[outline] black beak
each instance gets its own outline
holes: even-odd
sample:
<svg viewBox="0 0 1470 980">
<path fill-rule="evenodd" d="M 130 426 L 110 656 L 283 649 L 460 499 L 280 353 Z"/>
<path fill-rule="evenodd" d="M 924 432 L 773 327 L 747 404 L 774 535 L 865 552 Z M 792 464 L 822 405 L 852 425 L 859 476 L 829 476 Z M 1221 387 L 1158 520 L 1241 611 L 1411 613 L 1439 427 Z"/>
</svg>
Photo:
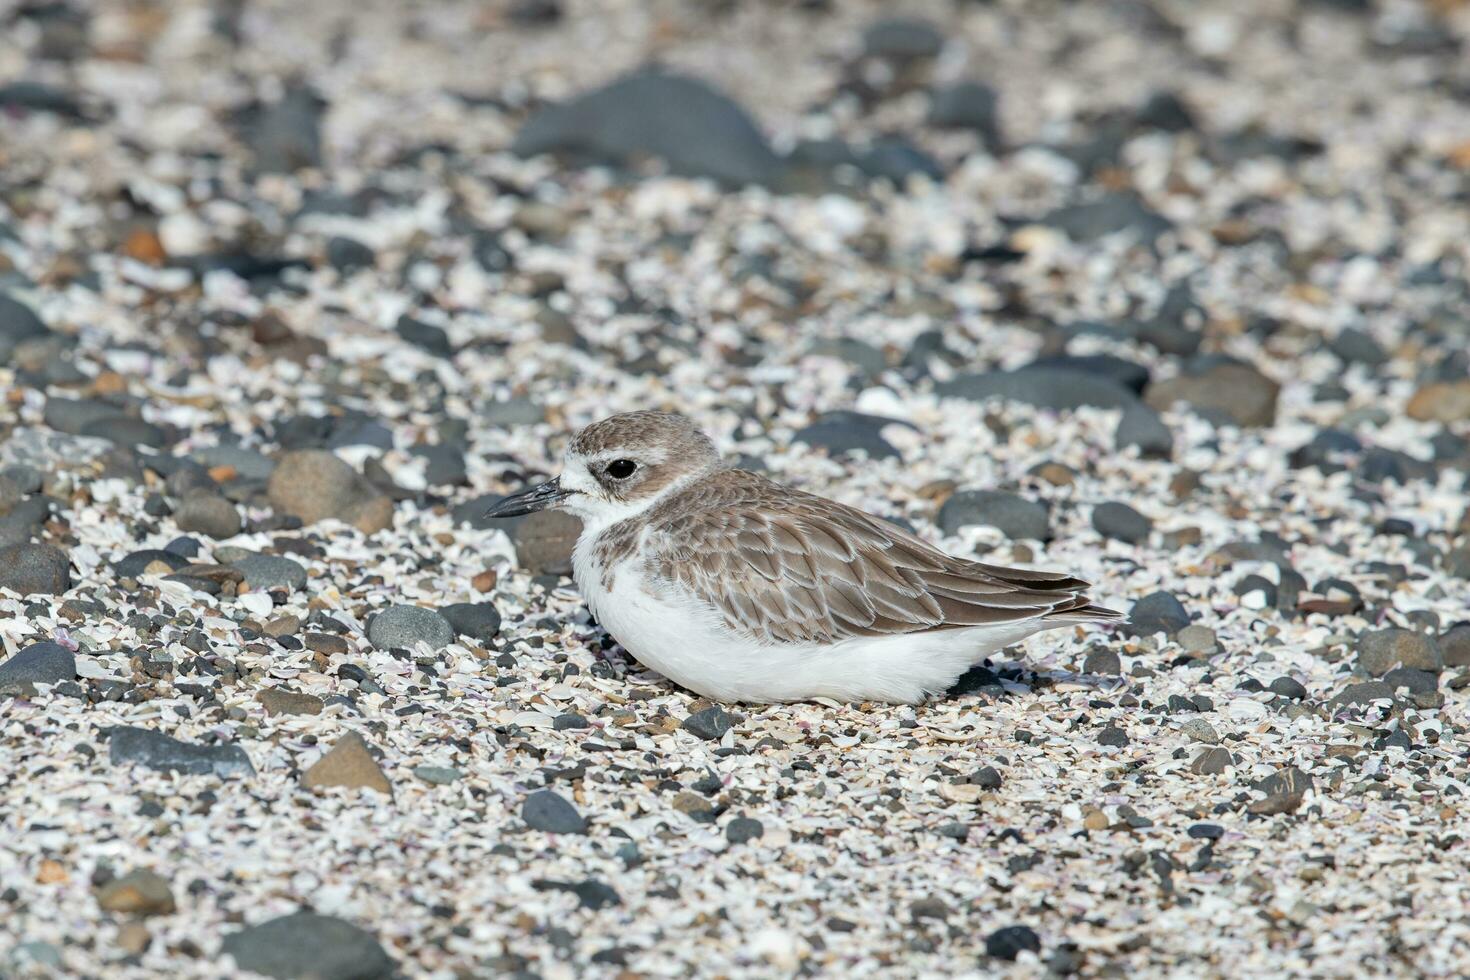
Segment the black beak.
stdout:
<svg viewBox="0 0 1470 980">
<path fill-rule="evenodd" d="M 484 519 L 496 519 L 522 516 L 554 506 L 574 492 L 562 489 L 558 478 L 540 484 L 504 498 L 487 510 L 483 515 Z"/>
</svg>

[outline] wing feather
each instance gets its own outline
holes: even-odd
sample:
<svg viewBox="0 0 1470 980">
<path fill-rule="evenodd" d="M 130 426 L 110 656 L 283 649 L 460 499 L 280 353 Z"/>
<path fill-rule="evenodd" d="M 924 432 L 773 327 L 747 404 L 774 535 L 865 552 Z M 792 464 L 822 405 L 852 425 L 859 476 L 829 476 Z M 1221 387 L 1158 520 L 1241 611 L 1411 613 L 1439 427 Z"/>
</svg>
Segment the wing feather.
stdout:
<svg viewBox="0 0 1470 980">
<path fill-rule="evenodd" d="M 1061 621 L 1109 618 L 1110 611 L 1091 605 L 1082 580 L 1063 574 L 1008 568 L 954 558 L 907 532 L 858 510 L 781 486 L 750 472 L 725 471 L 675 495 L 647 514 L 651 530 L 646 568 L 658 579 L 714 606 L 731 629 L 767 644 L 826 643 L 855 637 L 890 635 L 1057 617 Z"/>
</svg>

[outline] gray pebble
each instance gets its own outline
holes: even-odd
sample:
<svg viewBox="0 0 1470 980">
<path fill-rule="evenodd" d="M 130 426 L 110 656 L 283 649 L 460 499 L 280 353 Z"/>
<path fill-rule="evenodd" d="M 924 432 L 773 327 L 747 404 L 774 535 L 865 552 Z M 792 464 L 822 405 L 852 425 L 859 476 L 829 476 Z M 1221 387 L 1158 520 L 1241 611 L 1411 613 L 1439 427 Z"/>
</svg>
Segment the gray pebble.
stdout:
<svg viewBox="0 0 1470 980">
<path fill-rule="evenodd" d="M 1121 674 L 1122 669 L 1120 657 L 1115 651 L 1105 648 L 1093 648 L 1087 653 L 1082 666 L 1082 672 L 1086 674 L 1115 676 Z"/>
<path fill-rule="evenodd" d="M 368 638 L 376 648 L 382 650 L 395 648 L 412 649 L 420 642 L 427 643 L 432 649 L 440 649 L 454 641 L 454 632 L 449 622 L 436 611 L 413 605 L 393 605 L 376 614 L 368 624 Z"/>
<path fill-rule="evenodd" d="M 39 594 L 61 595 L 71 587 L 70 561 L 66 553 L 53 545 L 41 543 L 17 543 L 0 549 L 0 589 L 8 589 L 23 596 Z"/>
<path fill-rule="evenodd" d="M 299 563 L 287 557 L 267 555 L 247 555 L 227 562 L 244 576 L 245 584 L 253 590 L 285 589 L 291 591 L 298 591 L 306 587 L 308 576 L 307 570 Z M 216 560 L 226 560 L 220 556 L 220 549 L 215 549 Z"/>
<path fill-rule="evenodd" d="M 1092 526 L 1105 537 L 1133 544 L 1146 542 L 1153 525 L 1151 521 L 1128 505 L 1116 502 L 1107 502 L 1097 506 L 1092 513 Z"/>
<path fill-rule="evenodd" d="M 396 974 L 396 965 L 377 940 L 368 932 L 342 919 L 307 911 L 302 911 L 273 919 L 226 936 L 221 943 L 221 953 L 233 958 L 239 969 L 281 980 L 388 980 Z"/>
<path fill-rule="evenodd" d="M 586 821 L 569 801 L 554 791 L 544 789 L 532 793 L 525 798 L 521 812 L 522 820 L 532 829 L 551 833 L 572 834 L 586 834 L 588 829 Z"/>
<path fill-rule="evenodd" d="M 954 493 L 941 507 L 935 523 L 947 534 L 953 534 L 966 526 L 990 526 L 998 528 L 1009 538 L 1047 540 L 1051 537 L 1049 519 L 1045 505 L 1007 492 L 987 490 L 971 490 Z"/>
<path fill-rule="evenodd" d="M 1437 673 L 1444 668 L 1443 656 L 1437 638 L 1426 634 L 1399 628 L 1387 628 L 1366 633 L 1359 638 L 1357 644 L 1357 666 L 1369 676 L 1380 677 L 1399 666 Z"/>
<path fill-rule="evenodd" d="M 1140 402 L 1124 409 L 1114 436 L 1115 448 L 1121 450 L 1133 447 L 1138 448 L 1141 455 L 1147 458 L 1170 458 L 1173 447 L 1173 435 L 1158 413 Z"/>
<path fill-rule="evenodd" d="M 160 771 L 179 772 L 194 775 L 215 775 L 221 778 L 236 776 L 254 776 L 255 770 L 244 749 L 236 744 L 219 744 L 209 745 L 183 742 L 156 730 L 121 725 L 110 730 L 109 737 L 110 760 L 113 765 L 136 764 Z"/>
<path fill-rule="evenodd" d="M 482 643 L 491 639 L 498 633 L 501 623 L 501 615 L 491 602 L 478 603 L 457 603 L 443 607 L 439 611 L 458 636 L 465 636 Z"/>
<path fill-rule="evenodd" d="M 681 728 L 705 741 L 718 741 L 729 731 L 733 723 L 731 716 L 716 704 L 691 714 L 681 722 Z"/>
<path fill-rule="evenodd" d="M 1073 410 L 1082 407 L 1123 409 L 1138 402 L 1137 395 L 1111 378 L 1063 368 L 1027 367 L 1011 371 L 995 371 L 978 374 L 963 375 L 937 385 L 935 390 L 942 396 L 959 397 L 978 402 L 994 399 L 1015 402 L 1058 411 Z"/>
<path fill-rule="evenodd" d="M 1177 598 L 1166 592 L 1153 593 L 1138 600 L 1131 611 L 1129 623 L 1137 633 L 1147 635 L 1161 631 L 1172 636 L 1190 624 L 1189 615 Z"/>
<path fill-rule="evenodd" d="M 732 819 L 725 829 L 726 839 L 732 845 L 739 845 L 759 838 L 763 835 L 764 829 L 762 823 L 758 820 L 743 816 Z"/>
<path fill-rule="evenodd" d="M 199 533 L 215 539 L 226 539 L 239 534 L 243 525 L 238 511 L 233 504 L 221 497 L 200 493 L 196 493 L 183 501 L 174 514 L 177 525 L 182 531 Z"/>
<path fill-rule="evenodd" d="M 0 663 L 0 691 L 24 685 L 37 684 L 52 685 L 76 679 L 76 660 L 72 651 L 54 642 L 44 641 L 29 646 L 19 651 L 12 657 Z"/>
</svg>

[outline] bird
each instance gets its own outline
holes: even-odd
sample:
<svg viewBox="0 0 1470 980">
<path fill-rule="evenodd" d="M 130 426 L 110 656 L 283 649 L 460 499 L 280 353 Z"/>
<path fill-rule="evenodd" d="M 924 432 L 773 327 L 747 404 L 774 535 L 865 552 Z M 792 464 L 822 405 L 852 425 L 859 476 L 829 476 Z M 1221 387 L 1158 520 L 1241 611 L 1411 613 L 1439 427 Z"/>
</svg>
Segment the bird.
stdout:
<svg viewBox="0 0 1470 980">
<path fill-rule="evenodd" d="M 1097 605 L 1085 594 L 1089 584 L 1071 575 L 998 566 L 951 556 L 896 525 L 868 513 L 727 464 L 706 434 L 685 415 L 637 410 L 604 418 L 583 428 L 566 446 L 561 475 L 501 499 L 486 512 L 486 518 L 512 518 L 555 507 L 582 520 L 572 558 L 573 576 L 594 617 L 632 657 L 692 692 L 716 701 L 761 704 L 827 699 L 914 704 L 949 690 L 963 673 L 997 651 L 1041 630 L 1119 620 L 1119 612 Z"/>
</svg>

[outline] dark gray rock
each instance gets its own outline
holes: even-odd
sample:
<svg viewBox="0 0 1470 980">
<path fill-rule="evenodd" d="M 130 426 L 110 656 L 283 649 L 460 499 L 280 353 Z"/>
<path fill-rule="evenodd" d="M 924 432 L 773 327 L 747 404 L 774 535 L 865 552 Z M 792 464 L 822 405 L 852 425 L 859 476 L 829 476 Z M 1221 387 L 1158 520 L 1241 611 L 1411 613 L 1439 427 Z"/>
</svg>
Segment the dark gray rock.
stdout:
<svg viewBox="0 0 1470 980">
<path fill-rule="evenodd" d="M 857 164 L 862 172 L 872 178 L 889 180 L 902 187 L 911 177 L 922 176 L 937 182 L 944 181 L 945 171 L 936 159 L 907 140 L 895 137 L 889 137 L 875 142 L 858 157 Z"/>
<path fill-rule="evenodd" d="M 250 589 L 266 591 L 280 589 L 299 591 L 306 587 L 308 576 L 306 568 L 296 561 L 287 557 L 270 555 L 250 555 L 229 563 L 232 568 L 243 574 L 245 583 Z"/>
<path fill-rule="evenodd" d="M 1172 635 L 1189 625 L 1190 620 L 1186 609 L 1176 597 L 1169 593 L 1160 591 L 1141 598 L 1134 604 L 1128 623 L 1138 633 L 1146 635 L 1161 632 Z"/>
<path fill-rule="evenodd" d="M 45 641 L 28 646 L 0 664 L 0 691 L 33 684 L 53 685 L 76 679 L 76 660 L 72 651 L 54 642 Z"/>
<path fill-rule="evenodd" d="M 1448 667 L 1459 667 L 1470 666 L 1470 625 L 1456 624 L 1439 636 L 1444 665 Z"/>
<path fill-rule="evenodd" d="M 1357 667 L 1369 676 L 1382 677 L 1395 667 L 1405 667 L 1438 674 L 1444 667 L 1443 655 L 1437 638 L 1426 634 L 1399 628 L 1387 628 L 1366 633 L 1357 640 Z"/>
<path fill-rule="evenodd" d="M 688 715 L 681 724 L 681 728 L 705 741 L 718 741 L 728 732 L 734 722 L 731 716 L 716 704 Z"/>
<path fill-rule="evenodd" d="M 1378 701 L 1397 702 L 1395 690 L 1383 681 L 1367 681 L 1350 685 L 1329 701 L 1329 710 L 1335 712 L 1343 708 L 1356 707 L 1365 707 Z"/>
<path fill-rule="evenodd" d="M 731 820 L 725 829 L 726 839 L 732 845 L 744 844 L 762 837 L 764 830 L 762 823 L 756 819 L 742 816 Z"/>
<path fill-rule="evenodd" d="M 15 347 L 27 340 L 44 337 L 49 334 L 49 330 L 37 315 L 29 307 L 5 293 L 0 293 L 0 365 L 8 364 Z"/>
<path fill-rule="evenodd" d="M 1035 369 L 1061 369 L 1108 378 L 1137 394 L 1141 394 L 1150 379 L 1150 373 L 1147 367 L 1132 361 L 1110 354 L 1089 355 L 1078 355 L 1057 354 L 1037 358 L 1027 367 Z"/>
<path fill-rule="evenodd" d="M 454 641 L 454 630 L 448 621 L 436 611 L 413 605 L 393 605 L 376 614 L 368 624 L 368 638 L 375 647 L 381 650 L 397 648 L 412 649 L 419 642 L 427 643 L 432 649 L 440 649 Z"/>
<path fill-rule="evenodd" d="M 175 511 L 174 516 L 177 524 L 181 531 L 203 534 L 214 539 L 226 539 L 239 534 L 242 528 L 242 522 L 238 511 L 232 503 L 222 497 L 199 493 L 185 499 Z"/>
<path fill-rule="evenodd" d="M 998 147 L 1001 142 L 998 125 L 998 103 L 995 91 L 983 83 L 968 81 L 938 89 L 934 92 L 928 116 L 928 124 L 940 128 L 969 130 L 980 134 L 987 146 L 993 149 Z"/>
<path fill-rule="evenodd" d="M 221 953 L 233 958 L 238 969 L 280 980 L 390 980 L 396 973 L 396 964 L 371 934 L 340 918 L 303 911 L 273 919 L 226 936 L 221 943 Z"/>
<path fill-rule="evenodd" d="M 442 607 L 440 613 L 450 625 L 456 635 L 465 636 L 483 643 L 493 638 L 499 631 L 501 624 L 501 616 L 495 606 L 489 602 L 457 603 Z"/>
<path fill-rule="evenodd" d="M 876 20 L 863 33 L 863 49 L 866 56 L 901 62 L 938 56 L 945 40 L 937 27 L 929 21 L 911 17 L 893 17 Z"/>
<path fill-rule="evenodd" d="M 990 526 L 998 528 L 1010 539 L 1025 539 L 1048 540 L 1051 535 L 1047 508 L 1042 504 L 1004 491 L 971 490 L 954 493 L 941 507 L 935 523 L 947 534 L 954 534 L 961 528 L 969 526 Z"/>
<path fill-rule="evenodd" d="M 156 549 L 146 549 L 130 553 L 112 564 L 115 572 L 120 577 L 137 578 L 143 575 L 148 566 L 160 561 L 168 566 L 171 571 L 178 571 L 191 563 L 187 557 L 166 550 Z"/>
<path fill-rule="evenodd" d="M 1388 361 L 1388 355 L 1373 337 L 1366 332 L 1357 328 L 1350 327 L 1342 329 L 1329 345 L 1330 350 L 1340 359 L 1347 364 L 1357 363 L 1375 367 Z"/>
<path fill-rule="evenodd" d="M 140 418 L 123 415 L 116 416 L 96 419 L 81 427 L 80 435 L 108 440 L 121 447 L 132 448 L 144 447 L 158 449 L 166 448 L 171 440 L 163 429 Z"/>
<path fill-rule="evenodd" d="M 1402 688 L 1407 690 L 1410 695 L 1434 692 L 1439 686 L 1437 674 L 1424 670 L 1405 667 L 1398 667 L 1388 671 L 1383 677 L 1383 682 L 1396 691 Z"/>
<path fill-rule="evenodd" d="M 468 476 L 465 456 L 461 448 L 449 445 L 439 444 L 418 446 L 412 450 L 413 455 L 425 459 L 427 464 L 425 478 L 429 486 L 455 486 L 468 484 Z"/>
<path fill-rule="evenodd" d="M 52 114 L 78 120 L 86 119 L 88 114 L 79 100 L 71 94 L 57 87 L 33 81 L 16 81 L 0 86 L 0 109 L 12 114 L 19 112 L 35 112 Z"/>
<path fill-rule="evenodd" d="M 252 107 L 241 114 L 239 119 L 242 141 L 252 153 L 255 169 L 264 172 L 290 173 L 303 168 L 316 168 L 322 165 L 321 121 L 327 106 L 317 93 L 309 88 L 298 86 L 287 90 L 280 100 L 268 105 Z"/>
<path fill-rule="evenodd" d="M 1120 450 L 1132 447 L 1138 448 L 1141 456 L 1149 458 L 1168 458 L 1172 455 L 1173 443 L 1172 432 L 1157 412 L 1142 403 L 1125 407 L 1114 435 L 1115 447 Z"/>
<path fill-rule="evenodd" d="M 357 240 L 343 236 L 333 236 L 327 241 L 326 254 L 328 263 L 340 272 L 349 274 L 358 270 L 373 267 L 375 260 L 375 255 L 372 249 Z"/>
<path fill-rule="evenodd" d="M 1094 201 L 1066 205 L 1051 212 L 1041 219 L 1042 223 L 1062 231 L 1075 241 L 1081 243 L 1092 243 L 1113 234 L 1128 232 L 1141 242 L 1152 243 L 1161 235 L 1172 228 L 1172 223 L 1148 207 L 1137 194 L 1130 192 L 1111 192 Z"/>
<path fill-rule="evenodd" d="M 1196 124 L 1192 114 L 1188 107 L 1175 92 L 1161 91 L 1153 94 L 1139 108 L 1135 116 L 1135 121 L 1140 128 L 1155 129 L 1171 132 L 1181 132 L 1196 129 Z"/>
<path fill-rule="evenodd" d="M 1298 701 L 1304 700 L 1309 696 L 1306 687 L 1292 677 L 1282 675 L 1272 680 L 1268 686 L 1268 690 L 1279 696 Z"/>
<path fill-rule="evenodd" d="M 1298 808 L 1305 794 L 1313 789 L 1314 781 L 1309 774 L 1297 767 L 1292 766 L 1264 778 L 1256 784 L 1255 789 L 1265 794 L 1265 798 L 1251 805 L 1250 809 L 1252 813 L 1266 815 L 1292 812 Z"/>
<path fill-rule="evenodd" d="M 1062 368 L 1027 367 L 1012 371 L 997 371 L 961 376 L 935 386 L 940 396 L 965 398 L 974 401 L 997 399 L 1022 403 L 1041 408 L 1064 411 L 1086 406 L 1111 409 L 1121 409 L 1138 403 L 1138 399 L 1131 391 L 1110 378 Z"/>
<path fill-rule="evenodd" d="M 986 954 L 992 958 L 1007 961 L 1015 961 L 1022 952 L 1038 954 L 1041 948 L 1040 938 L 1032 928 L 1024 925 L 1014 925 L 999 929 L 987 936 L 985 942 Z"/>
<path fill-rule="evenodd" d="M 386 451 L 394 449 L 394 439 L 392 430 L 382 422 L 368 418 L 356 418 L 345 421 L 334 429 L 327 441 L 327 448 L 334 449 L 365 446 Z"/>
<path fill-rule="evenodd" d="M 106 419 L 121 417 L 125 414 L 122 408 L 110 402 L 91 398 L 74 399 L 52 396 L 47 399 L 43 412 L 43 423 L 53 429 L 73 435 L 79 435 L 89 424 Z"/>
<path fill-rule="evenodd" d="M 395 330 L 402 339 L 411 344 L 439 357 L 449 357 L 453 355 L 453 347 L 445 330 L 438 326 L 421 321 L 406 315 L 401 315 L 395 326 Z"/>
<path fill-rule="evenodd" d="M 544 789 L 529 794 L 524 800 L 520 815 L 529 828 L 549 833 L 572 834 L 587 834 L 588 828 L 586 820 L 569 801 L 554 791 Z"/>
<path fill-rule="evenodd" d="M 838 411 L 825 414 L 795 434 L 792 440 L 825 450 L 834 457 L 862 451 L 871 459 L 896 458 L 901 455 L 881 434 L 882 427 L 892 424 L 905 424 L 892 419 L 846 411 Z"/>
<path fill-rule="evenodd" d="M 1107 502 L 1097 506 L 1092 513 L 1092 526 L 1105 537 L 1128 543 L 1135 544 L 1146 542 L 1152 528 L 1152 521 L 1128 505 L 1116 502 Z"/>
<path fill-rule="evenodd" d="M 239 478 L 254 480 L 267 480 L 274 470 L 275 462 L 263 454 L 255 450 L 230 444 L 224 444 L 197 450 L 192 455 L 192 459 L 205 468 L 228 467 L 234 469 Z"/>
<path fill-rule="evenodd" d="M 255 771 L 244 749 L 236 744 L 219 744 L 209 745 L 183 742 L 156 730 L 121 725 L 109 730 L 109 757 L 113 765 L 135 764 L 161 771 L 179 772 L 194 775 L 215 775 L 221 778 L 254 775 Z"/>
<path fill-rule="evenodd" d="M 1347 468 L 1363 448 L 1362 442 L 1350 432 L 1331 428 L 1319 430 L 1309 442 L 1293 450 L 1288 458 L 1292 468 L 1315 467 L 1327 474 L 1339 472 Z"/>
<path fill-rule="evenodd" d="M 532 115 L 517 134 L 511 150 L 523 157 L 551 153 L 607 164 L 622 165 L 636 158 L 648 156 L 663 159 L 673 172 L 688 176 L 707 177 L 732 184 L 772 184 L 782 175 L 782 164 L 748 115 L 736 103 L 703 82 L 658 70 L 641 70 L 562 104 L 546 107 Z"/>
<path fill-rule="evenodd" d="M 22 595 L 61 595 L 71 587 L 70 561 L 66 553 L 53 545 L 41 543 L 17 543 L 0 549 L 0 589 L 7 589 Z"/>
</svg>

